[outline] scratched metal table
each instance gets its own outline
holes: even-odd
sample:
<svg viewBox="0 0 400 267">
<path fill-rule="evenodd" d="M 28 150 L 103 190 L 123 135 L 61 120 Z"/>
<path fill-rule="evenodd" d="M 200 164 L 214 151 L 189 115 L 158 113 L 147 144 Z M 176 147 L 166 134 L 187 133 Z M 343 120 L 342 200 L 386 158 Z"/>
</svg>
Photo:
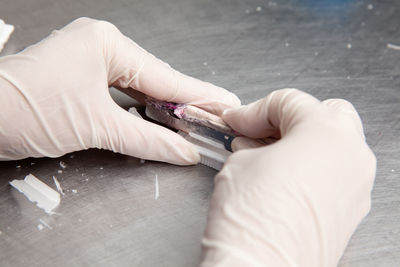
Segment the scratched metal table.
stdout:
<svg viewBox="0 0 400 267">
<path fill-rule="evenodd" d="M 400 2 L 395 0 L 379 1 L 290 1 L 238 1 L 186 0 L 168 1 L 154 0 L 140 1 L 118 0 L 63 1 L 49 0 L 34 1 L 2 0 L 0 4 L 0 18 L 17 27 L 1 56 L 14 53 L 48 35 L 52 29 L 61 27 L 77 17 L 86 16 L 107 20 L 118 26 L 121 31 L 150 51 L 183 72 L 230 89 L 246 104 L 264 96 L 275 89 L 289 87 L 300 88 L 320 98 L 345 98 L 354 103 L 364 122 L 367 139 L 378 158 L 378 168 L 371 212 L 354 234 L 339 266 L 400 266 L 400 260 L 400 115 L 400 51 L 386 46 L 390 43 L 400 45 Z M 204 166 L 180 167 L 154 162 L 140 163 L 139 159 L 99 150 L 72 153 L 56 159 L 44 158 L 0 163 L 0 266 L 196 266 L 200 260 L 200 240 L 205 226 L 208 203 L 213 187 L 213 178 L 216 172 Z M 31 172 L 53 187 L 52 176 L 56 175 L 65 191 L 56 215 L 48 216 L 8 185 L 9 180 L 23 178 Z M 117 102 L 124 107 L 131 105 L 129 99 L 112 92 Z M 155 201 L 155 175 L 159 178 L 160 197 Z M 66 162 L 67 166 L 64 170 L 59 165 L 60 160 Z"/>
</svg>

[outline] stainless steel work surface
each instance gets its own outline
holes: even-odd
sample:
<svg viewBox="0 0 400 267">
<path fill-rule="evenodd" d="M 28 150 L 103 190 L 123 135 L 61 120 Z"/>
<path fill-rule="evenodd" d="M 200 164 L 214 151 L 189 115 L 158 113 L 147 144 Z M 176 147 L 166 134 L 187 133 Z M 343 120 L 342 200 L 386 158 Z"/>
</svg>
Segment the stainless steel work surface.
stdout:
<svg viewBox="0 0 400 267">
<path fill-rule="evenodd" d="M 58 1 L 54 0 L 27 1 L 23 0 L 1 0 L 0 5 L 0 18 L 17 27 L 1 55 L 15 53 L 47 36 L 53 29 L 59 28 L 81 15 L 111 21 L 125 34 L 156 55 L 184 73 L 209 81 L 233 91 L 246 103 L 262 98 L 274 89 L 294 87 L 307 91 L 320 99 L 343 98 L 350 100 L 358 110 L 363 121 L 368 142 L 378 157 L 378 167 L 371 212 L 355 233 L 341 261 L 339 266 L 400 266 L 400 256 L 400 51 L 386 46 L 390 44 L 400 45 L 400 2 L 396 0 L 379 1 L 309 0 L 240 1 L 184 0 L 171 1 L 153 0 L 140 1 L 118 0 L 111 1 L 97 0 Z M 0 266 L 197 266 L 200 260 L 201 251 L 200 240 L 205 227 L 208 205 L 216 172 L 204 166 L 181 167 L 155 162 L 141 163 L 139 159 L 99 150 L 72 153 L 56 159 L 44 158 L 0 163 Z M 13 179 L 21 179 L 30 172 L 54 188 L 53 175 L 57 177 L 65 191 L 55 215 L 49 216 L 30 202 L 7 183 Z M 126 107 L 130 105 L 129 99 L 116 95 L 117 102 Z M 155 199 L 155 176 L 159 180 L 159 199 Z M 67 163 L 66 169 L 60 168 L 59 161 Z M 40 231 L 38 224 L 45 225 Z"/>
</svg>

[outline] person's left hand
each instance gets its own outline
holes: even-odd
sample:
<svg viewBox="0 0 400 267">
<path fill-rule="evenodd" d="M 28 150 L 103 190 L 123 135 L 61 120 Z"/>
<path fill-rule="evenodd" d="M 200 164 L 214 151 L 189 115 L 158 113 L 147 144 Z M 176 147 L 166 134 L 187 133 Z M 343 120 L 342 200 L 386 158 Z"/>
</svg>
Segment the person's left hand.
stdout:
<svg viewBox="0 0 400 267">
<path fill-rule="evenodd" d="M 113 102 L 108 92 L 109 85 L 135 89 L 157 99 L 192 104 L 219 115 L 228 107 L 238 106 L 240 102 L 238 98 L 224 89 L 181 74 L 150 54 L 124 35 L 113 25 L 107 22 L 84 18 L 76 20 L 59 31 L 55 31 L 47 38 L 15 55 L 0 58 L 0 88 L 1 92 L 0 105 L 0 160 L 19 159 L 27 157 L 57 157 L 69 152 L 91 148 L 102 148 L 142 158 L 168 162 L 176 164 L 193 164 L 198 162 L 199 156 L 195 148 L 180 136 L 171 131 L 131 115 Z"/>
</svg>

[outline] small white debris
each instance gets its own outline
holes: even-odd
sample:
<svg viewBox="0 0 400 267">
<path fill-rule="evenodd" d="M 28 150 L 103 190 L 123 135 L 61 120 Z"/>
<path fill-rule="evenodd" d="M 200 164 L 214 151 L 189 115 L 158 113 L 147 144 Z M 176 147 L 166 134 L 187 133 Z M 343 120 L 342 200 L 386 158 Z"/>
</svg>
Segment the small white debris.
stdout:
<svg viewBox="0 0 400 267">
<path fill-rule="evenodd" d="M 372 10 L 373 9 L 373 5 L 372 4 L 368 4 L 367 8 L 368 10 Z"/>
<path fill-rule="evenodd" d="M 33 162 L 30 163 L 31 167 L 32 166 L 36 164 Z"/>
<path fill-rule="evenodd" d="M 24 180 L 14 180 L 8 183 L 20 192 L 24 194 L 31 202 L 36 202 L 38 207 L 43 209 L 46 213 L 51 213 L 53 209 L 59 205 L 60 201 L 60 194 L 41 181 L 33 175 L 30 174 L 26 176 Z"/>
<path fill-rule="evenodd" d="M 285 46 L 288 47 L 289 45 L 289 43 L 285 43 Z"/>
<path fill-rule="evenodd" d="M 395 172 L 394 168 L 393 170 L 392 168 L 391 172 Z"/>
<path fill-rule="evenodd" d="M 250 12 L 249 8 L 248 10 L 247 8 L 245 11 L 246 14 L 249 14 Z"/>
<path fill-rule="evenodd" d="M 72 193 L 76 194 L 77 192 L 77 190 L 75 189 L 70 190 L 72 191 Z"/>
<path fill-rule="evenodd" d="M 71 160 L 72 159 L 76 156 L 73 154 L 71 155 L 70 156 Z"/>
<path fill-rule="evenodd" d="M 86 174 L 82 173 L 81 176 L 84 177 L 85 175 Z"/>
<path fill-rule="evenodd" d="M 62 167 L 64 170 L 67 166 L 67 165 L 64 161 L 60 161 L 59 163 L 60 167 Z"/>
<path fill-rule="evenodd" d="M 21 168 L 21 165 L 17 165 L 16 167 L 17 169 Z"/>
<path fill-rule="evenodd" d="M 82 222 L 82 218 L 81 220 L 79 217 L 78 222 Z"/>
<path fill-rule="evenodd" d="M 65 195 L 62 188 L 61 187 L 60 183 L 59 182 L 55 176 L 53 176 L 53 180 L 55 184 L 58 191 L 63 195 Z"/>
<path fill-rule="evenodd" d="M 100 170 L 103 170 L 103 167 L 100 167 Z"/>
<path fill-rule="evenodd" d="M 400 46 L 399 45 L 389 44 L 391 43 L 387 44 L 387 48 L 396 50 L 400 50 Z"/>
<path fill-rule="evenodd" d="M 257 12 L 261 12 L 262 11 L 262 7 L 261 6 L 257 6 L 256 9 Z"/>
<path fill-rule="evenodd" d="M 38 220 L 42 223 L 40 224 L 42 224 L 51 230 L 54 229 L 52 227 L 43 220 L 41 219 Z"/>
<path fill-rule="evenodd" d="M 140 164 L 144 164 L 145 162 L 145 160 L 144 159 L 140 159 Z"/>
<path fill-rule="evenodd" d="M 203 65 L 206 66 L 208 65 L 208 62 L 203 62 Z"/>
<path fill-rule="evenodd" d="M 159 187 L 158 180 L 158 176 L 156 173 L 155 182 L 155 199 L 156 201 L 159 197 Z"/>
<path fill-rule="evenodd" d="M 1 52 L 4 46 L 7 42 L 10 36 L 14 30 L 14 26 L 9 24 L 5 24 L 3 20 L 0 19 L 0 52 Z"/>
<path fill-rule="evenodd" d="M 319 52 L 315 52 L 314 55 L 317 56 L 319 55 Z"/>
<path fill-rule="evenodd" d="M 282 75 L 280 74 L 282 73 L 277 73 L 278 76 Z"/>
<path fill-rule="evenodd" d="M 89 180 L 89 178 L 86 178 L 85 181 L 88 182 Z"/>
<path fill-rule="evenodd" d="M 347 79 L 350 80 L 350 76 L 347 76 Z"/>
<path fill-rule="evenodd" d="M 348 49 L 351 49 L 352 47 L 351 43 L 348 43 L 347 46 Z"/>
<path fill-rule="evenodd" d="M 366 25 L 365 21 L 364 23 L 363 21 L 361 24 L 362 27 L 365 27 Z"/>
<path fill-rule="evenodd" d="M 114 225 L 110 224 L 109 227 L 112 228 L 113 226 Z"/>
<path fill-rule="evenodd" d="M 215 75 L 217 73 L 214 71 L 212 71 L 212 75 Z"/>
<path fill-rule="evenodd" d="M 58 170 L 58 171 L 56 172 L 60 174 L 64 172 L 62 170 Z"/>
<path fill-rule="evenodd" d="M 130 107 L 128 110 L 128 112 L 135 116 L 139 118 L 140 118 L 144 119 L 143 118 L 139 113 L 136 108 L 137 107 Z"/>
<path fill-rule="evenodd" d="M 39 224 L 38 223 L 37 228 L 39 231 L 43 230 L 44 226 L 41 224 Z"/>
</svg>

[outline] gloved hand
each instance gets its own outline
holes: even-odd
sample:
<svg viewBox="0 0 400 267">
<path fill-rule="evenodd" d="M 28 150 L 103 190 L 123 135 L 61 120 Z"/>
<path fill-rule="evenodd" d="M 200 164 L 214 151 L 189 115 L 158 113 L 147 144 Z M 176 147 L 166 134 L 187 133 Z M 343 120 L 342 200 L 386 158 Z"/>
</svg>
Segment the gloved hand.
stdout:
<svg viewBox="0 0 400 267">
<path fill-rule="evenodd" d="M 228 159 L 223 169 L 215 178 L 215 186 L 208 217 L 208 222 L 202 243 L 204 256 L 202 266 L 330 266 L 336 266 L 352 234 L 362 219 L 370 209 L 371 194 L 376 168 L 376 160 L 374 155 L 366 144 L 360 119 L 355 109 L 349 102 L 339 99 L 332 99 L 321 102 L 306 93 L 293 89 L 286 89 L 273 92 L 267 97 L 249 105 L 227 110 L 223 115 L 223 119 L 237 131 L 246 136 L 254 138 L 262 138 L 281 135 L 281 139 L 272 144 L 260 147 L 257 143 L 241 137 L 234 140 L 233 147 L 239 150 Z M 251 145 L 249 149 L 242 148 Z"/>
<path fill-rule="evenodd" d="M 147 52 L 131 40 L 119 32 L 115 26 L 107 22 L 82 18 L 76 20 L 59 31 L 53 31 L 49 37 L 15 55 L 0 58 L 0 88 L 1 92 L 0 105 L 0 160 L 20 159 L 27 157 L 57 157 L 69 152 L 91 148 L 102 148 L 142 158 L 163 161 L 178 164 L 195 164 L 200 158 L 195 148 L 180 136 L 171 131 L 133 116 L 114 103 L 109 94 L 109 85 L 135 89 L 160 100 L 189 103 L 220 115 L 225 108 L 240 105 L 239 99 L 224 89 L 181 74 Z"/>
</svg>

